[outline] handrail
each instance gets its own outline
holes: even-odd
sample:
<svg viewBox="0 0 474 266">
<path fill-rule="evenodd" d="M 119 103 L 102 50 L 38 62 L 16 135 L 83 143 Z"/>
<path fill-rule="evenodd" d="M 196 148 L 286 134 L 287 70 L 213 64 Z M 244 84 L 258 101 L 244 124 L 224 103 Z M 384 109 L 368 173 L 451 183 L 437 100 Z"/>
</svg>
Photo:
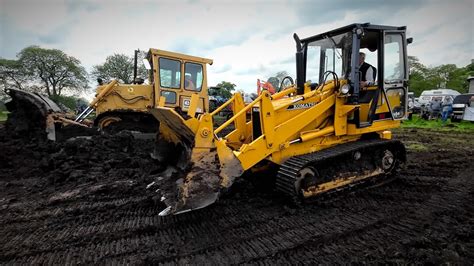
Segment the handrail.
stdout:
<svg viewBox="0 0 474 266">
<path fill-rule="evenodd" d="M 215 134 L 219 133 L 221 131 L 231 123 L 238 117 L 243 114 L 257 103 L 264 97 L 262 96 L 268 95 L 268 92 L 260 94 L 260 95 L 252 102 L 246 106 L 231 118 L 224 123 L 215 130 L 214 133 Z"/>
<path fill-rule="evenodd" d="M 217 114 L 228 105 L 235 99 L 235 95 L 233 95 L 230 99 L 220 106 L 215 110 L 209 115 L 213 116 Z"/>
<path fill-rule="evenodd" d="M 289 87 L 284 90 L 274 94 L 271 96 L 272 100 L 274 100 L 282 98 L 282 97 L 294 92 L 296 92 L 296 88 L 294 87 Z"/>
<path fill-rule="evenodd" d="M 92 108 L 94 108 L 97 103 L 108 93 L 109 93 L 113 86 L 115 86 L 118 82 L 118 81 L 114 79 L 100 92 L 90 104 L 89 106 Z"/>
</svg>

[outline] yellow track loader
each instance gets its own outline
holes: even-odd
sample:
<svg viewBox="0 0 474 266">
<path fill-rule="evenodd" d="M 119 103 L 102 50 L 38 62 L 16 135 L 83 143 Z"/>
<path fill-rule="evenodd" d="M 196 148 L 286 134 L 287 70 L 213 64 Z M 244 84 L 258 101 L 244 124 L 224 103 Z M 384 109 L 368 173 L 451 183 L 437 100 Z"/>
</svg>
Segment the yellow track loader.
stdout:
<svg viewBox="0 0 474 266">
<path fill-rule="evenodd" d="M 150 111 L 160 122 L 160 136 L 173 145 L 173 149 L 161 150 L 167 153 L 162 156 L 175 163 L 172 170 L 156 181 L 162 200 L 167 206 L 160 215 L 176 214 L 205 207 L 211 204 L 246 171 L 261 171 L 272 166 L 278 167 L 275 183 L 276 190 L 290 197 L 302 199 L 341 190 L 359 183 L 392 175 L 406 160 L 405 149 L 402 143 L 392 139 L 391 128 L 397 128 L 407 114 L 407 85 L 408 77 L 406 28 L 367 24 L 354 24 L 303 39 L 295 34 L 296 48 L 296 83 L 273 95 L 264 90 L 251 104 L 245 105 L 241 95 L 237 93 L 227 102 L 211 113 L 195 115 L 199 100 L 197 96 L 191 98 L 188 114 L 189 118 L 185 119 L 172 108 L 159 107 Z M 359 60 L 361 50 L 366 54 L 366 60 L 373 64 L 376 80 L 369 86 L 363 86 L 364 75 Z M 213 116 L 230 104 L 233 109 L 233 116 L 217 128 L 213 129 Z M 233 130 L 225 136 L 221 136 L 224 129 L 233 125 Z M 251 111 L 251 117 L 246 116 L 247 111 Z"/>
</svg>

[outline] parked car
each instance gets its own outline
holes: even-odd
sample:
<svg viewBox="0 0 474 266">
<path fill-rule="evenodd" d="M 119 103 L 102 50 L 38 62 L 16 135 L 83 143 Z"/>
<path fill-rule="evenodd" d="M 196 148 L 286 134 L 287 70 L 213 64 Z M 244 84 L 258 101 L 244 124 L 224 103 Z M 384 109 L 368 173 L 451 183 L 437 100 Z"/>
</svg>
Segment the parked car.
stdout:
<svg viewBox="0 0 474 266">
<path fill-rule="evenodd" d="M 453 103 L 453 111 L 451 119 L 452 122 L 459 122 L 464 119 L 465 114 L 469 116 L 466 112 L 468 108 L 472 108 L 470 106 L 470 101 L 473 96 L 474 98 L 474 93 L 469 93 L 467 94 L 462 94 L 455 97 Z M 470 120 L 468 116 L 466 120 Z"/>
</svg>

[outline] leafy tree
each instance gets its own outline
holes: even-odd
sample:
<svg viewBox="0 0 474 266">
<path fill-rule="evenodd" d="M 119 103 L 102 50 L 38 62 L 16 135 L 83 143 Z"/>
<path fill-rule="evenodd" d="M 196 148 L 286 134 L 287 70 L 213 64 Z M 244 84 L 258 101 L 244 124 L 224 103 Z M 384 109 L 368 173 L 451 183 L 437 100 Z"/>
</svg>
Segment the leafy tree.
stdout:
<svg viewBox="0 0 474 266">
<path fill-rule="evenodd" d="M 19 61 L 15 60 L 1 59 L 0 57 L 0 80 L 3 90 L 7 88 L 11 88 L 24 89 L 28 76 L 26 75 L 26 71 L 23 67 Z"/>
<path fill-rule="evenodd" d="M 87 88 L 87 73 L 81 65 L 79 60 L 71 56 L 69 56 L 62 51 L 57 49 L 45 49 L 38 46 L 30 46 L 25 48 L 18 54 L 19 62 L 26 71 L 24 74 L 32 78 L 31 82 L 39 81 L 41 88 L 50 96 L 60 96 L 64 89 L 76 90 L 82 90 Z"/>
<path fill-rule="evenodd" d="M 87 73 L 76 58 L 67 55 L 62 51 L 55 49 L 44 49 L 37 46 L 25 47 L 17 56 L 19 60 L 0 59 L 0 77 L 1 87 L 6 88 L 14 88 L 31 91 L 45 92 L 50 96 L 60 96 L 64 89 L 79 90 L 87 88 Z"/>
<path fill-rule="evenodd" d="M 468 84 L 466 80 L 470 73 L 474 73 L 474 71 L 470 72 L 470 65 L 459 68 L 453 64 L 449 64 L 432 67 L 427 67 L 419 62 L 418 58 L 411 56 L 408 56 L 410 73 L 409 85 L 409 89 L 415 93 L 415 95 L 420 95 L 422 91 L 439 88 L 449 88 L 454 89 L 462 93 L 467 92 Z"/>
<path fill-rule="evenodd" d="M 426 66 L 421 63 L 417 57 L 413 56 L 408 56 L 408 63 L 410 74 L 414 74 L 417 73 L 421 75 L 425 75 L 427 73 L 428 69 Z"/>
<path fill-rule="evenodd" d="M 107 57 L 104 64 L 94 66 L 91 75 L 96 78 L 101 78 L 106 80 L 117 79 L 120 83 L 130 84 L 133 82 L 134 60 L 134 56 L 131 57 L 124 54 L 114 54 Z M 143 52 L 139 54 L 137 61 L 137 77 L 147 78 L 147 71 L 143 64 L 141 64 L 141 58 L 145 57 Z"/>
<path fill-rule="evenodd" d="M 219 88 L 220 89 L 215 89 L 210 91 L 210 93 L 211 95 L 223 97 L 224 99 L 228 99 L 232 97 L 233 91 L 235 91 L 235 89 L 236 85 L 230 82 L 224 81 L 222 81 L 215 86 Z"/>
</svg>

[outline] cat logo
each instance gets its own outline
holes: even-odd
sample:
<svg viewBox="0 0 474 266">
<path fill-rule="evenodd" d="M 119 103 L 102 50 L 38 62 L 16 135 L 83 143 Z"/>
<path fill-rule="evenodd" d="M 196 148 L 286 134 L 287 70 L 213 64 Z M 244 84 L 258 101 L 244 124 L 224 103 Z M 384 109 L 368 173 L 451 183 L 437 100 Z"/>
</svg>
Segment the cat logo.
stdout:
<svg viewBox="0 0 474 266">
<path fill-rule="evenodd" d="M 189 107 L 190 105 L 190 100 L 188 99 L 184 99 L 183 102 L 183 106 L 185 107 Z"/>
<path fill-rule="evenodd" d="M 316 102 L 312 102 L 310 103 L 306 103 L 296 104 L 290 105 L 287 109 L 287 110 L 291 110 L 306 109 L 310 108 L 316 105 Z"/>
</svg>

